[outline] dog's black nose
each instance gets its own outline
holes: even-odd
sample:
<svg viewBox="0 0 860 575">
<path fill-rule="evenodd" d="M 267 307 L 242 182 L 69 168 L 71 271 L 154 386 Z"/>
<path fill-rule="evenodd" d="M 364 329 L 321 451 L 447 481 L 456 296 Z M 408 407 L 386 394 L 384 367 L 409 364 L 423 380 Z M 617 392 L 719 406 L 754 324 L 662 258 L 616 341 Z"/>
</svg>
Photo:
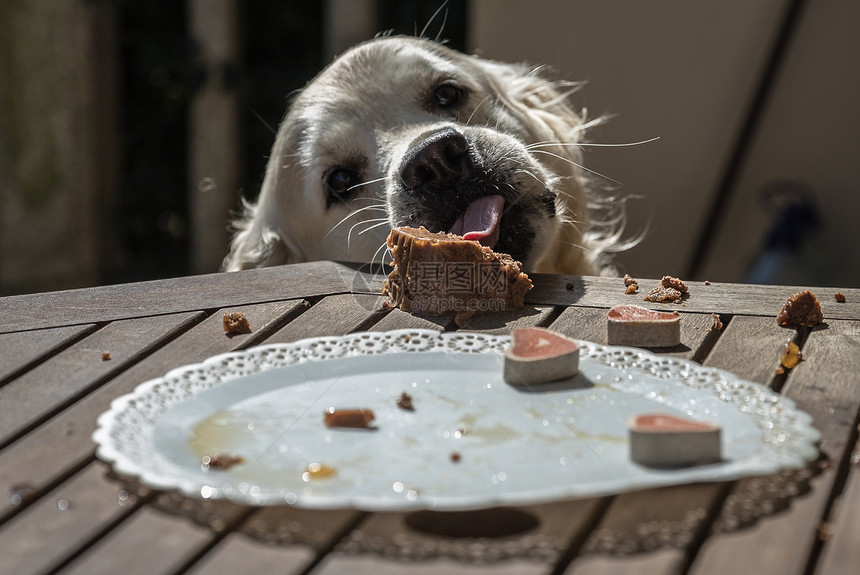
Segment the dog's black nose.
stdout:
<svg viewBox="0 0 860 575">
<path fill-rule="evenodd" d="M 464 135 L 452 128 L 445 128 L 421 137 L 412 147 L 406 155 L 401 168 L 401 178 L 407 189 L 435 192 L 452 188 L 461 181 L 470 167 L 468 144 Z"/>
</svg>

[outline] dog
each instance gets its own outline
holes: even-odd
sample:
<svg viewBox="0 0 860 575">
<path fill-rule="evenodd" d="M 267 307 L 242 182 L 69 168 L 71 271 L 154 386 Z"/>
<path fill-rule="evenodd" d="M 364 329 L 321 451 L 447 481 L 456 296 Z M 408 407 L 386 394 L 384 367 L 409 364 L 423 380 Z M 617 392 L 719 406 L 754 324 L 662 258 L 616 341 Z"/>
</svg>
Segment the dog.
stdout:
<svg viewBox="0 0 860 575">
<path fill-rule="evenodd" d="M 317 260 L 372 263 L 386 258 L 386 238 L 393 227 L 408 226 L 455 233 L 518 259 L 527 272 L 582 275 L 613 274 L 608 258 L 618 244 L 618 229 L 589 221 L 590 200 L 584 189 L 588 178 L 581 159 L 582 136 L 592 124 L 573 111 L 559 85 L 542 77 L 542 70 L 465 55 L 430 39 L 385 35 L 353 47 L 331 63 L 297 95 L 279 127 L 257 203 L 244 202 L 244 213 L 234 224 L 236 231 L 223 267 L 228 271 Z"/>
</svg>

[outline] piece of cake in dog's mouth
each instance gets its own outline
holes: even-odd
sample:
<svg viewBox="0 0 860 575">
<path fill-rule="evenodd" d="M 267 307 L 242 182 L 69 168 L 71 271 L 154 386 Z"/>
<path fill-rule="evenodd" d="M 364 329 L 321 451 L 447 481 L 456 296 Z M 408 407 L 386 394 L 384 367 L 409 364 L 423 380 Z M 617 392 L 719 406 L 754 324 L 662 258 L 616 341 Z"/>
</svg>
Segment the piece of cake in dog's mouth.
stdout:
<svg viewBox="0 0 860 575">
<path fill-rule="evenodd" d="M 504 353 L 503 379 L 513 385 L 530 385 L 557 381 L 575 376 L 579 371 L 579 344 L 563 335 L 544 328 L 536 327 L 526 327 L 513 330 L 511 338 L 511 344 Z"/>
<path fill-rule="evenodd" d="M 383 284 L 383 294 L 388 296 L 391 305 L 411 313 L 423 313 L 437 315 L 500 311 L 523 307 L 523 298 L 533 283 L 522 270 L 522 264 L 507 254 L 499 253 L 475 240 L 469 240 L 452 233 L 434 233 L 425 228 L 400 227 L 392 229 L 386 241 L 392 255 L 394 268 Z"/>
</svg>

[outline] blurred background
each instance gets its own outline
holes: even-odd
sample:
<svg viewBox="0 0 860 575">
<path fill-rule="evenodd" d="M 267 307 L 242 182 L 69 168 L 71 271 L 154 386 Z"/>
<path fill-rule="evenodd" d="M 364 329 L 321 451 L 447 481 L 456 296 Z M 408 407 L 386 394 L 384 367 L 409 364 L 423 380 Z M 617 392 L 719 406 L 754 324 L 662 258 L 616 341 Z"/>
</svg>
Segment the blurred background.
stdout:
<svg viewBox="0 0 860 575">
<path fill-rule="evenodd" d="M 242 197 L 256 198 L 271 143 L 290 96 L 344 49 L 385 29 L 408 35 L 440 36 L 456 49 L 494 59 L 549 65 L 557 79 L 586 82 L 572 97 L 573 105 L 610 120 L 587 135 L 594 144 L 626 144 L 660 138 L 644 145 L 587 147 L 584 160 L 600 187 L 626 199 L 629 237 L 647 231 L 640 244 L 616 257 L 621 272 L 644 278 L 669 274 L 692 280 L 860 287 L 860 245 L 853 233 L 860 208 L 856 157 L 860 151 L 860 33 L 860 5 L 852 0 L 725 0 L 717 3 L 682 0 L 450 0 L 431 22 L 444 0 L 164 0 L 145 2 L 130 0 L 4 0 L 0 8 L 0 295 L 5 295 L 216 272 L 228 246 L 227 222 Z"/>
</svg>

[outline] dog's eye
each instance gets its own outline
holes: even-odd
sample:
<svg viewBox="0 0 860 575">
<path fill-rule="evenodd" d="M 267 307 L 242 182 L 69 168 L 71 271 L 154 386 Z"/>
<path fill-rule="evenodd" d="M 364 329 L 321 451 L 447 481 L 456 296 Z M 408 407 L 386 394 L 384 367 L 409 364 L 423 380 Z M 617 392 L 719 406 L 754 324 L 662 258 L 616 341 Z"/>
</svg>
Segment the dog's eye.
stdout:
<svg viewBox="0 0 860 575">
<path fill-rule="evenodd" d="M 357 175 L 351 170 L 343 168 L 338 168 L 329 172 L 326 178 L 326 186 L 330 196 L 339 196 L 345 194 L 357 184 Z"/>
<path fill-rule="evenodd" d="M 448 108 L 459 104 L 462 99 L 464 94 L 463 89 L 456 85 L 451 83 L 444 83 L 437 87 L 434 92 L 434 97 L 438 105 L 443 108 Z"/>
</svg>

